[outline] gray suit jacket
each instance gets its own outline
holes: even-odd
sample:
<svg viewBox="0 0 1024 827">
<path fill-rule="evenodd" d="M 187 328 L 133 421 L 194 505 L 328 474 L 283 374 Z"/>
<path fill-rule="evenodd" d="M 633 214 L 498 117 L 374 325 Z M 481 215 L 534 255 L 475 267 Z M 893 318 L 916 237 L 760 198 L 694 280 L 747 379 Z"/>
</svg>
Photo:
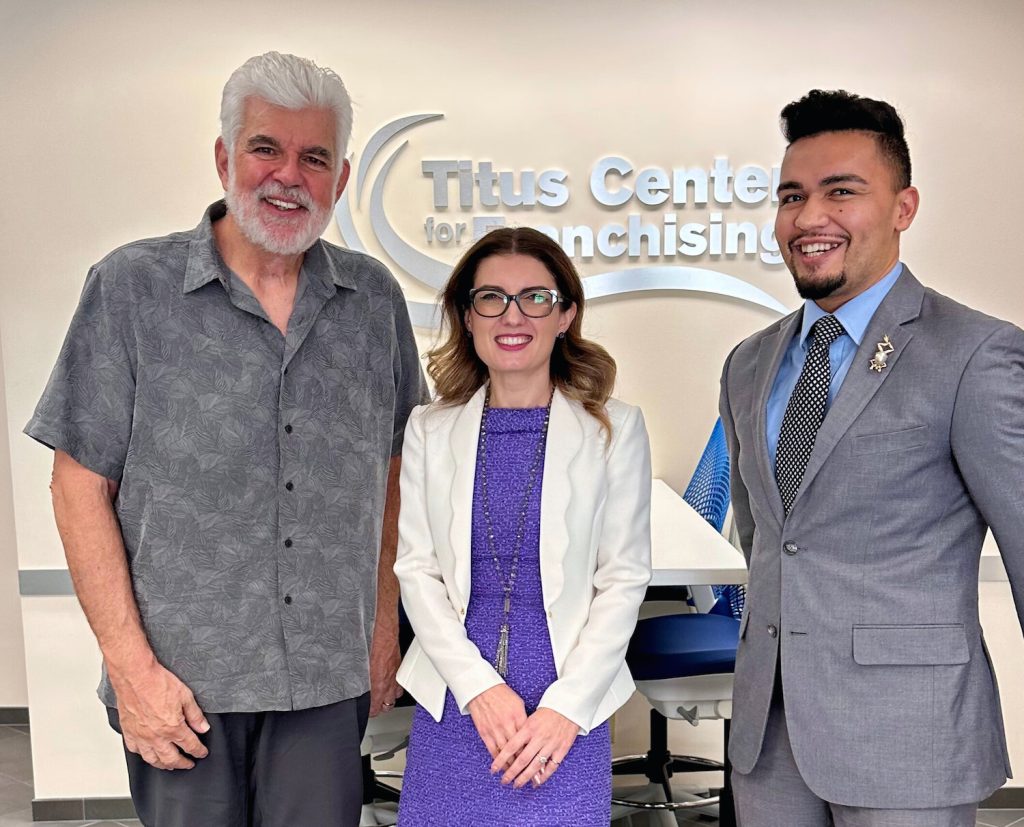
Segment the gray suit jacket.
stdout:
<svg viewBox="0 0 1024 827">
<path fill-rule="evenodd" d="M 978 618 L 979 557 L 987 525 L 992 528 L 1010 578 L 1018 615 L 1024 626 L 1024 331 L 965 307 L 921 285 L 906 268 L 872 319 L 849 372 L 824 421 L 791 512 L 785 517 L 766 446 L 766 403 L 785 349 L 801 322 L 800 310 L 739 344 L 727 360 L 722 379 L 721 410 L 731 453 L 734 513 L 751 577 L 737 656 L 730 758 L 739 773 L 750 772 L 760 752 L 779 657 L 791 744 L 801 773 L 814 793 L 829 802 L 862 807 L 929 808 L 979 801 L 1003 784 L 1010 772 L 995 680 Z M 868 363 L 885 334 L 895 346 L 882 373 L 871 371 Z"/>
</svg>

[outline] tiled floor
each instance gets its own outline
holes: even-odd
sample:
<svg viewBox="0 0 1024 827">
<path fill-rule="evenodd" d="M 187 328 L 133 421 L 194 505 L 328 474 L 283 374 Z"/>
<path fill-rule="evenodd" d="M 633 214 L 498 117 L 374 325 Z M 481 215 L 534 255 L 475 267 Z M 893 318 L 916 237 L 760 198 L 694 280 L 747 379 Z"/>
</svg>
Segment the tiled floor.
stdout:
<svg viewBox="0 0 1024 827">
<path fill-rule="evenodd" d="M 1024 827 L 1024 810 L 989 810 L 980 812 L 977 822 L 977 827 Z M 708 827 L 715 827 L 718 821 L 706 818 L 702 820 L 696 815 L 685 816 L 678 815 L 678 822 L 681 827 L 693 827 L 698 824 Z M 641 816 L 633 816 L 632 827 L 645 827 Z"/>
<path fill-rule="evenodd" d="M 87 827 L 122 827 L 141 827 L 141 822 L 135 820 L 120 822 L 109 821 L 33 822 L 31 814 L 32 788 L 32 772 L 28 726 L 0 726 L 0 827 Z"/>
<path fill-rule="evenodd" d="M 980 827 L 983 825 L 988 825 L 988 827 L 1019 827 L 1024 824 L 1024 811 L 1020 810 L 990 810 L 980 812 L 977 823 Z"/>
<path fill-rule="evenodd" d="M 988 810 L 979 812 L 977 827 L 1024 827 L 1024 810 Z M 701 819 L 697 814 L 685 815 L 677 815 L 678 822 L 681 827 L 693 827 L 697 824 L 714 827 L 718 821 L 705 818 Z M 646 827 L 642 816 L 633 816 L 631 827 Z"/>
<path fill-rule="evenodd" d="M 28 727 L 4 725 L 0 727 L 0 827 L 142 827 L 138 820 L 118 821 L 33 822 L 31 818 L 32 774 Z M 981 811 L 977 823 L 978 827 L 1024 827 L 1024 810 Z M 702 824 L 711 827 L 717 822 L 709 820 L 696 821 L 695 814 L 690 821 L 683 816 L 679 816 L 679 824 L 684 825 Z M 640 827 L 641 816 L 633 816 L 633 827 Z"/>
</svg>

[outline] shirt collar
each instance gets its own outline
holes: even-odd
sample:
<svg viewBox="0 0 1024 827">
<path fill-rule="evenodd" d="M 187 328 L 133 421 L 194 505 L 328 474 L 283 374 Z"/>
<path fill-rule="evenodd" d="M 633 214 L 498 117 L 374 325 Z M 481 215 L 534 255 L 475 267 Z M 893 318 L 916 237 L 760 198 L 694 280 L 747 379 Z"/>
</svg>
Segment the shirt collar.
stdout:
<svg viewBox="0 0 1024 827">
<path fill-rule="evenodd" d="M 202 219 L 192 234 L 186 266 L 183 288 L 183 293 L 189 293 L 203 286 L 217 278 L 228 290 L 229 272 L 217 249 L 213 232 L 213 223 L 226 215 L 226 203 L 221 200 L 210 205 L 205 212 Z"/>
<path fill-rule="evenodd" d="M 302 269 L 306 276 L 310 285 L 319 293 L 329 296 L 336 292 L 336 287 L 352 290 L 357 290 L 357 282 L 354 275 L 348 267 L 342 267 L 342 261 L 338 257 L 329 255 L 326 249 L 326 242 L 319 238 L 305 253 Z M 343 258 L 344 264 L 350 264 L 352 256 Z"/>
<path fill-rule="evenodd" d="M 190 244 L 182 292 L 189 293 L 216 279 L 229 291 L 230 272 L 219 252 L 213 231 L 213 224 L 227 214 L 226 202 L 222 199 L 209 206 L 195 230 Z M 353 290 L 357 289 L 357 283 L 352 272 L 339 266 L 325 250 L 325 243 L 319 238 L 306 252 L 303 260 L 302 269 L 308 283 L 318 293 L 325 296 L 333 295 L 336 286 Z"/>
<path fill-rule="evenodd" d="M 832 314 L 840 321 L 846 333 L 859 346 L 872 317 L 902 272 L 904 267 L 900 261 L 878 282 L 845 303 Z M 807 338 L 814 323 L 821 318 L 829 314 L 823 310 L 812 300 L 808 299 L 805 303 L 799 340 L 801 348 L 805 348 Z"/>
</svg>

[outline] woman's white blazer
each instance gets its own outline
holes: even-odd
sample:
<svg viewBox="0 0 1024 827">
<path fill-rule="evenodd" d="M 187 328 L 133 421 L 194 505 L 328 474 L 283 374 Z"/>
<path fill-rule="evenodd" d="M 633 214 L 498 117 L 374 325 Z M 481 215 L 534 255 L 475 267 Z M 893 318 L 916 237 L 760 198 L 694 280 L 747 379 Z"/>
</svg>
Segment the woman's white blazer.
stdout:
<svg viewBox="0 0 1024 827">
<path fill-rule="evenodd" d="M 631 695 L 635 686 L 623 659 L 650 576 L 650 514 L 651 473 L 649 443 L 641 410 L 613 399 L 606 404 L 613 430 L 610 445 L 598 421 L 556 390 L 552 403 L 541 493 L 540 558 L 541 588 L 558 679 L 544 692 L 539 706 L 551 708 L 578 724 L 583 735 L 610 717 Z M 398 673 L 398 680 L 437 721 L 442 717 L 446 688 L 450 688 L 463 715 L 470 700 L 502 680 L 488 659 L 468 638 L 464 626 L 470 598 L 472 506 L 478 442 L 484 395 L 483 388 L 463 406 L 424 405 L 414 410 L 407 425 L 401 471 L 401 505 L 396 573 L 400 582 L 403 605 L 416 635 Z"/>
</svg>

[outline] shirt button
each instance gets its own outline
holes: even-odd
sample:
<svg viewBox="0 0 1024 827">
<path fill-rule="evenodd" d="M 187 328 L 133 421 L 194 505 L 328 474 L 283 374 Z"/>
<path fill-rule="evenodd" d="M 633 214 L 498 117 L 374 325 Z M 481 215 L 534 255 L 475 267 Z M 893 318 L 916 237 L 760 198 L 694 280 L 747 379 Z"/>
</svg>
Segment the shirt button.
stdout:
<svg viewBox="0 0 1024 827">
<path fill-rule="evenodd" d="M 289 606 L 292 602 L 292 597 L 289 595 L 285 595 L 284 598 L 284 603 Z"/>
<path fill-rule="evenodd" d="M 799 549 L 796 543 L 790 542 L 786 542 L 783 547 L 784 552 L 788 555 L 792 556 L 797 554 Z"/>
<path fill-rule="evenodd" d="M 463 607 L 461 610 L 460 608 L 460 616 L 464 616 L 466 611 Z"/>
<path fill-rule="evenodd" d="M 284 430 L 287 434 L 291 434 L 293 430 L 293 427 L 289 424 L 284 427 Z"/>
<path fill-rule="evenodd" d="M 293 542 L 291 538 L 287 538 L 284 542 L 284 546 L 287 548 L 291 548 L 293 546 Z"/>
<path fill-rule="evenodd" d="M 293 490 L 294 486 L 294 485 L 292 481 L 288 481 L 285 485 L 286 490 L 291 491 Z"/>
</svg>

